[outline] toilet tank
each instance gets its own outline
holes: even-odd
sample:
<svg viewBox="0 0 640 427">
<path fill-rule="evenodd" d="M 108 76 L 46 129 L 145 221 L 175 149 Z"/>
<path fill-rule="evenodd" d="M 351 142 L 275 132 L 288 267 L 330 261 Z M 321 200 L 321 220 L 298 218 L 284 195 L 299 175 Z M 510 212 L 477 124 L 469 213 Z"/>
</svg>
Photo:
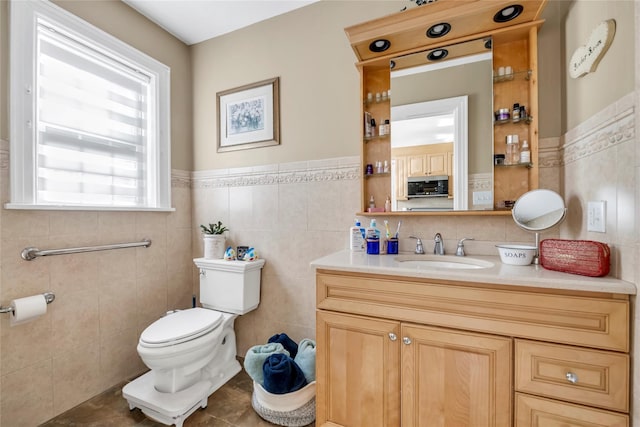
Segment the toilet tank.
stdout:
<svg viewBox="0 0 640 427">
<path fill-rule="evenodd" d="M 193 260 L 200 271 L 200 302 L 203 307 L 233 314 L 244 314 L 258 307 L 260 297 L 261 270 L 265 263 L 263 259 L 252 261 L 229 261 L 222 259 L 212 259 L 198 258 Z"/>
</svg>

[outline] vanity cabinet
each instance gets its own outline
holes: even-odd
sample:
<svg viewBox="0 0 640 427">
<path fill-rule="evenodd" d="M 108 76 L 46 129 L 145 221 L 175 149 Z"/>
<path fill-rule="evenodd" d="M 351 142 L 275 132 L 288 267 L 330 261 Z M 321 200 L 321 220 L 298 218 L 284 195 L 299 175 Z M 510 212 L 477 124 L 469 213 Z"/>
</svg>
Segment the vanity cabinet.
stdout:
<svg viewBox="0 0 640 427">
<path fill-rule="evenodd" d="M 318 384 L 324 384 L 317 394 L 317 406 L 326 408 L 326 421 L 342 426 L 435 426 L 442 418 L 455 425 L 473 426 L 492 425 L 504 426 L 510 424 L 511 412 L 501 409 L 511 407 L 511 356 L 512 342 L 508 338 L 371 318 L 317 311 L 318 347 L 325 349 L 316 364 L 331 368 L 322 370 L 322 379 L 317 378 Z"/>
<path fill-rule="evenodd" d="M 316 426 L 495 426 L 629 426 L 629 341 L 630 317 L 628 296 L 624 295 L 448 281 L 317 269 L 316 366 L 317 394 Z"/>
</svg>

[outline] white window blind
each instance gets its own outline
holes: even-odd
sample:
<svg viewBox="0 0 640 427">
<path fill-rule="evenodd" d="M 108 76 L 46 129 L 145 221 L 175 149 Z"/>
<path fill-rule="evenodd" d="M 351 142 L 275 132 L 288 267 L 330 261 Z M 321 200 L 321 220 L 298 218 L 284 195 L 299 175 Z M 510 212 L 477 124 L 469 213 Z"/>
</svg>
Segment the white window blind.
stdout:
<svg viewBox="0 0 640 427">
<path fill-rule="evenodd" d="M 12 201 L 8 207 L 19 207 L 24 204 L 45 207 L 81 207 L 137 209 L 169 208 L 168 124 L 161 124 L 161 116 L 168 116 L 168 105 L 161 106 L 161 102 L 168 102 L 168 89 L 162 100 L 160 79 L 168 78 L 168 73 L 156 72 L 136 62 L 118 42 L 111 46 L 104 46 L 103 42 L 111 37 L 101 32 L 97 41 L 95 35 L 61 24 L 59 20 L 38 13 L 33 16 L 34 34 L 32 64 L 34 90 L 16 91 L 18 97 L 27 97 L 23 110 L 31 109 L 34 117 L 25 117 L 22 122 L 12 120 L 12 126 L 29 128 L 21 134 L 30 147 L 15 155 L 16 162 L 33 162 L 24 168 L 31 176 L 17 176 L 24 181 L 12 193 Z M 12 164 L 13 169 L 14 140 L 21 137 L 18 130 L 11 136 Z M 12 1 L 12 8 L 21 6 Z M 90 26 L 84 22 L 79 29 Z"/>
</svg>

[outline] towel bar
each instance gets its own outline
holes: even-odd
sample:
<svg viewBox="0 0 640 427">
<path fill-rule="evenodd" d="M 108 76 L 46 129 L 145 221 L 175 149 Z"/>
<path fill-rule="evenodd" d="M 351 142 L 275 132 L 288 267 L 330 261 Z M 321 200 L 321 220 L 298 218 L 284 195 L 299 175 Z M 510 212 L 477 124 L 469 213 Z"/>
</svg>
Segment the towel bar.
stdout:
<svg viewBox="0 0 640 427">
<path fill-rule="evenodd" d="M 152 242 L 150 239 L 143 239 L 141 242 L 123 243 L 107 245 L 61 249 L 43 250 L 33 247 L 28 247 L 22 250 L 21 257 L 25 260 L 30 261 L 40 256 L 46 256 L 66 254 L 89 252 L 126 248 L 141 247 L 149 247 Z"/>
</svg>

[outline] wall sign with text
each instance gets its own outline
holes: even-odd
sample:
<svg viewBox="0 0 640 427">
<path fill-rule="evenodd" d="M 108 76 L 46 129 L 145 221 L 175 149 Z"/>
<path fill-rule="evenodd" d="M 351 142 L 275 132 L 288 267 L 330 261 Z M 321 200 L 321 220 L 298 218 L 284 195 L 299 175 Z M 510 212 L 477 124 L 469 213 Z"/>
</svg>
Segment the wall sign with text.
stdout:
<svg viewBox="0 0 640 427">
<path fill-rule="evenodd" d="M 574 52 L 570 60 L 569 69 L 570 76 L 573 78 L 578 78 L 596 70 L 597 66 L 612 43 L 616 28 L 615 20 L 611 19 L 602 22 L 593 30 L 585 45 L 578 47 Z"/>
</svg>

